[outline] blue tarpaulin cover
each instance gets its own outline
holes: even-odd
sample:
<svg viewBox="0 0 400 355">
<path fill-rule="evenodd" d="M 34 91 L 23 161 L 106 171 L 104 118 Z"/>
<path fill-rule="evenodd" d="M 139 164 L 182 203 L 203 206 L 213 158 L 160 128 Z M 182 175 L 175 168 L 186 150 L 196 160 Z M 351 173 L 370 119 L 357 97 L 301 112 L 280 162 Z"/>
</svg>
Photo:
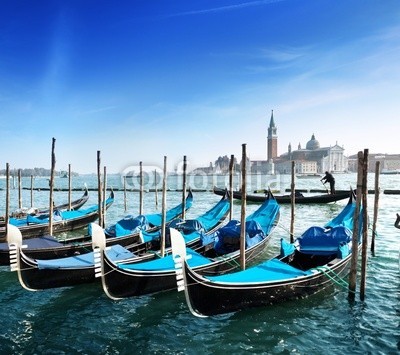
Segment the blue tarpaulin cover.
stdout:
<svg viewBox="0 0 400 355">
<path fill-rule="evenodd" d="M 281 237 L 280 258 L 282 258 L 292 254 L 295 250 L 295 246 L 291 243 L 288 242 L 282 238 Z"/>
<path fill-rule="evenodd" d="M 45 236 L 41 237 L 32 238 L 24 239 L 22 244 L 27 245 L 28 249 L 45 248 L 49 248 L 63 246 L 64 244 L 59 242 L 57 239 L 51 236 Z M 8 243 L 4 242 L 5 243 L 0 243 L 0 250 L 9 250 Z"/>
<path fill-rule="evenodd" d="M 229 211 L 230 203 L 228 199 L 222 199 L 209 210 L 202 215 L 195 219 L 190 219 L 184 220 L 180 218 L 176 218 L 171 221 L 168 226 L 170 228 L 174 228 L 180 231 L 185 239 L 186 243 L 190 242 L 203 236 L 210 230 L 214 228 L 218 223 L 226 214 Z M 160 238 L 160 231 L 150 232 L 142 231 L 142 236 L 143 242 L 147 242 L 156 240 Z M 169 233 L 167 228 L 166 234 Z"/>
<path fill-rule="evenodd" d="M 279 207 L 275 200 L 270 200 L 269 202 L 265 202 L 257 211 L 248 217 L 249 220 L 246 222 L 247 230 L 247 244 L 252 245 L 261 239 L 265 239 L 265 235 L 263 228 L 268 231 L 272 230 L 270 226 L 275 224 L 276 217 L 279 212 Z M 141 271 L 159 271 L 174 270 L 175 268 L 172 255 L 168 254 L 162 258 L 140 263 L 120 264 L 117 266 L 122 269 L 127 269 Z M 186 248 L 188 256 L 187 261 L 190 266 L 193 267 L 208 265 L 214 261 L 189 248 Z M 214 224 L 218 220 L 229 210 L 229 203 L 222 202 L 223 208 L 220 201 L 218 208 L 213 208 L 214 213 L 207 212 L 204 216 Z M 239 241 L 240 231 L 240 222 L 234 219 L 221 229 L 225 229 L 226 239 L 230 236 Z M 214 246 L 215 234 L 214 232 L 209 240 L 204 232 L 200 239 L 207 240 L 203 245 L 209 244 L 208 239 Z M 198 236 L 199 232 L 197 230 L 187 234 L 182 234 L 186 242 L 194 235 Z M 204 226 L 205 218 L 197 218 L 198 223 L 189 227 L 195 229 L 199 225 Z M 173 222 L 179 228 L 181 220 Z M 221 253 L 231 252 L 228 250 Z M 217 235 L 222 234 L 217 232 Z M 211 226 L 210 222 L 207 223 Z"/>
<path fill-rule="evenodd" d="M 220 229 L 215 233 L 215 242 L 214 247 L 217 253 L 222 255 L 230 253 L 235 251 L 239 249 L 240 243 L 241 225 L 239 221 L 231 220 L 227 225 Z M 251 221 L 246 221 L 246 247 L 250 247 L 259 242 L 266 237 L 265 233 L 258 222 L 253 220 L 249 220 Z"/>
<path fill-rule="evenodd" d="M 206 213 L 196 219 L 202 226 L 206 231 L 208 231 L 216 225 L 216 219 L 219 220 L 228 213 L 230 207 L 230 203 L 229 199 L 223 199 L 211 209 Z"/>
<path fill-rule="evenodd" d="M 348 203 L 345 207 L 338 215 L 325 225 L 325 228 L 331 228 L 339 226 L 343 226 L 348 228 L 351 230 L 353 229 L 354 219 L 354 213 L 356 208 L 356 204 L 352 203 Z M 360 212 L 360 216 L 362 216 L 362 211 L 363 209 L 361 205 Z M 362 226 L 362 218 L 359 219 L 360 226 Z"/>
<path fill-rule="evenodd" d="M 253 283 L 283 280 L 290 279 L 302 276 L 310 275 L 312 271 L 303 271 L 289 265 L 277 259 L 271 259 L 254 267 L 241 271 L 233 273 L 215 276 L 208 276 L 207 278 L 213 281 L 228 283 Z"/>
<path fill-rule="evenodd" d="M 141 230 L 145 230 L 149 228 L 149 224 L 146 216 L 142 215 L 135 217 L 131 215 L 127 215 L 122 219 L 115 224 L 110 226 L 105 229 L 105 235 L 112 237 L 119 237 L 137 233 Z M 89 235 L 91 235 L 91 231 L 89 229 Z"/>
<path fill-rule="evenodd" d="M 339 251 L 339 247 L 344 244 L 348 244 L 352 238 L 352 232 L 347 228 L 343 226 L 337 226 L 337 227 L 326 229 L 319 227 L 312 227 L 306 230 L 301 237 L 297 238 L 297 242 L 299 246 L 299 251 L 310 254 L 322 255 L 331 254 Z"/>
<path fill-rule="evenodd" d="M 85 254 L 69 257 L 56 259 L 46 260 L 36 260 L 38 265 L 38 269 L 56 269 L 75 268 L 94 267 L 94 252 L 85 253 Z M 134 255 L 126 249 L 119 245 L 113 245 L 107 252 L 107 254 L 111 260 L 117 261 L 118 260 L 122 260 L 134 257 Z"/>
<path fill-rule="evenodd" d="M 148 262 L 137 263 L 127 264 L 119 264 L 118 267 L 122 269 L 136 270 L 149 271 L 160 271 L 175 270 L 175 264 L 173 258 L 171 254 L 167 255 L 162 258 L 152 260 Z M 187 260 L 188 264 L 193 267 L 210 264 L 210 259 L 205 257 L 193 250 L 187 247 L 187 255 L 190 255 Z"/>
<path fill-rule="evenodd" d="M 26 223 L 29 224 L 38 224 L 47 223 L 49 222 L 49 218 L 48 215 L 46 215 L 42 217 L 38 217 L 30 215 L 27 215 L 26 219 Z M 58 221 L 64 219 L 63 214 L 60 210 L 55 210 L 53 213 L 53 221 Z"/>
<path fill-rule="evenodd" d="M 279 213 L 279 206 L 275 199 L 267 199 L 258 209 L 246 218 L 246 248 L 255 244 L 266 237 L 274 226 L 276 218 Z M 213 243 L 218 253 L 225 254 L 233 251 L 239 249 L 239 241 L 241 230 L 240 220 L 231 220 L 228 224 L 214 233 L 202 237 L 202 244 L 207 245 Z M 253 222 L 249 224 L 248 222 Z"/>
<path fill-rule="evenodd" d="M 174 220 L 170 223 L 168 227 L 178 229 L 181 233 L 185 234 L 189 234 L 196 231 L 206 230 L 203 226 L 200 221 L 200 216 L 199 219 L 197 219 L 183 220 L 179 218 Z M 214 219 L 214 223 L 215 225 L 215 221 Z"/>
<path fill-rule="evenodd" d="M 172 220 L 181 214 L 182 214 L 182 209 L 183 205 L 179 204 L 166 212 L 166 223 L 170 222 Z M 148 221 L 151 226 L 161 226 L 162 222 L 162 216 L 161 212 L 156 214 L 146 214 L 146 217 Z M 193 202 L 193 198 L 191 197 L 187 197 L 185 205 L 186 209 L 188 209 L 192 206 Z"/>
<path fill-rule="evenodd" d="M 67 211 L 63 211 L 55 210 L 53 214 L 53 221 L 64 220 L 68 220 L 75 219 L 79 217 L 87 215 L 97 211 L 98 209 L 98 205 L 94 205 L 84 209 L 75 210 Z M 48 215 L 44 215 L 36 216 L 29 215 L 25 218 L 21 219 L 10 218 L 9 223 L 15 226 L 19 227 L 26 226 L 30 224 L 42 224 L 49 223 L 49 219 Z M 108 205 L 114 200 L 110 196 L 106 201 L 106 205 Z"/>
</svg>

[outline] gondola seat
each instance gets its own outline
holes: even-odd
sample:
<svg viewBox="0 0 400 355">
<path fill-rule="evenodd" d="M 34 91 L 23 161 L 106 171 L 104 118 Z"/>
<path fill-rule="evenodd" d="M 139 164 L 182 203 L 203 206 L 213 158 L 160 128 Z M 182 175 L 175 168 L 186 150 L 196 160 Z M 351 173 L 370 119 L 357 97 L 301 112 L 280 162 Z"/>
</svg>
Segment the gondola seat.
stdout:
<svg viewBox="0 0 400 355">
<path fill-rule="evenodd" d="M 321 227 L 310 227 L 301 237 L 296 240 L 297 248 L 301 253 L 320 255 L 328 255 L 337 253 L 343 257 L 349 253 L 345 250 L 351 240 L 352 232 L 347 228 L 343 226 L 337 226 L 337 227 L 325 229 Z"/>
</svg>

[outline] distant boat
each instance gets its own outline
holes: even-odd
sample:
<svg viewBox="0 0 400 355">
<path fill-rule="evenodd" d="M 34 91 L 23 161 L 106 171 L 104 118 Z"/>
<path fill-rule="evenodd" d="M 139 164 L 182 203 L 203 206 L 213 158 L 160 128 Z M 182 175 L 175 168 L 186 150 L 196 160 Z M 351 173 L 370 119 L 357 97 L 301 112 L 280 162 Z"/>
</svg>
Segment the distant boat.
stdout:
<svg viewBox="0 0 400 355">
<path fill-rule="evenodd" d="M 351 194 L 351 190 L 347 191 L 339 191 L 335 194 L 331 194 L 325 193 L 326 194 L 304 196 L 300 193 L 295 194 L 295 203 L 298 204 L 324 203 L 329 203 L 334 202 L 348 198 Z M 268 194 L 264 195 L 250 194 L 246 194 L 246 200 L 252 202 L 258 202 L 262 203 L 268 198 Z M 285 203 L 291 203 L 291 197 L 288 193 L 288 195 L 274 195 L 274 196 L 278 203 L 282 204 Z M 225 189 L 214 187 L 213 192 L 218 195 L 223 195 L 225 190 Z M 242 195 L 240 191 L 233 191 L 233 199 L 241 199 Z"/>
<path fill-rule="evenodd" d="M 90 223 L 98 219 L 99 215 L 99 209 L 97 204 L 84 209 L 65 211 L 54 210 L 54 213 L 52 226 L 53 228 L 53 233 L 58 233 L 76 230 L 84 228 Z M 24 238 L 33 238 L 44 235 L 49 234 L 49 216 L 45 214 L 36 217 L 29 215 L 25 218 L 20 219 L 16 218 L 10 218 L 9 223 L 19 228 Z M 107 209 L 114 203 L 114 193 L 112 190 L 108 199 L 107 197 L 105 208 Z M 6 233 L 5 227 L 4 225 L 0 227 L 0 242 L 5 241 Z"/>
<path fill-rule="evenodd" d="M 395 175 L 400 174 L 400 169 L 382 169 L 380 173 L 380 174 L 387 175 Z"/>
<path fill-rule="evenodd" d="M 306 178 L 322 178 L 322 175 L 316 173 L 314 174 L 297 174 L 296 177 L 301 179 Z"/>
<path fill-rule="evenodd" d="M 20 208 L 14 211 L 10 215 L 10 217 L 15 218 L 26 218 L 28 214 L 37 217 L 41 215 L 49 214 L 50 210 L 48 207 L 38 208 L 32 207 L 26 208 Z M 88 201 L 89 197 L 89 193 L 87 188 L 85 185 L 85 191 L 82 197 L 78 199 L 71 202 L 71 204 L 65 203 L 53 206 L 53 210 L 67 211 L 68 210 L 78 210 Z M 4 218 L 2 215 L 0 218 L 0 226 L 4 226 Z"/>
</svg>

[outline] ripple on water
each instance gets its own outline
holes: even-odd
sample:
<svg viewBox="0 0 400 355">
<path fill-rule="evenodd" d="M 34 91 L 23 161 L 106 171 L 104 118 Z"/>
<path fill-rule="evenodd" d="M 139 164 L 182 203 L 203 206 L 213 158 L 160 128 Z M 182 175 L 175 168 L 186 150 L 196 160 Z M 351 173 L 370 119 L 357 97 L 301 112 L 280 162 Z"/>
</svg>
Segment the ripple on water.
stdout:
<svg viewBox="0 0 400 355">
<path fill-rule="evenodd" d="M 208 318 L 197 318 L 191 315 L 187 307 L 182 293 L 171 292 L 117 301 L 112 301 L 106 297 L 98 284 L 89 285 L 39 292 L 28 292 L 19 285 L 15 274 L 10 273 L 7 268 L 0 268 L 0 292 L 2 331 L 0 335 L 0 353 L 27 353 L 64 354 L 76 353 L 95 354 L 128 354 L 134 351 L 149 353 L 190 353 L 213 354 L 217 353 L 318 354 L 396 354 L 400 352 L 399 345 L 400 296 L 399 243 L 400 231 L 393 227 L 395 216 L 400 210 L 397 196 L 381 195 L 375 257 L 369 253 L 365 301 L 360 301 L 358 293 L 354 302 L 349 302 L 346 291 L 336 286 L 305 299 L 295 300 L 271 307 L 264 307 Z M 323 224 L 344 206 L 345 202 L 329 205 L 296 206 L 295 225 L 295 234 L 299 235 L 312 224 Z M 116 221 L 127 213 L 138 214 L 138 194 L 128 194 L 128 210 L 124 211 L 123 192 L 116 192 L 116 203 L 107 213 L 107 221 Z M 290 206 L 282 206 L 280 224 L 263 256 L 268 258 L 279 250 L 279 238 L 289 238 Z M 221 198 L 208 192 L 194 194 L 194 205 L 187 218 L 194 218 L 205 211 Z M 355 185 L 355 174 L 337 176 L 337 187 L 343 189 Z M 382 189 L 399 188 L 400 177 L 382 177 Z M 145 197 L 145 210 L 155 211 L 155 195 L 149 192 Z M 170 193 L 168 197 L 168 206 L 180 203 L 181 193 Z M 85 176 L 74 182 L 80 186 L 85 182 L 95 187 L 96 177 L 92 177 L 92 181 L 85 181 Z M 43 206 L 48 200 L 48 193 L 36 193 L 36 198 L 42 198 Z M 234 215 L 237 219 L 240 215 L 240 204 L 234 203 Z M 97 204 L 97 195 L 91 192 L 89 204 Z M 368 197 L 368 208 L 372 217 L 373 196 Z M 298 182 L 306 185 L 298 187 L 314 188 L 310 182 Z M 248 205 L 248 212 L 253 211 L 258 205 Z M 29 200 L 29 191 L 24 193 L 24 200 Z M 0 199 L 4 197 L 4 191 L 0 191 Z M 109 182 L 115 185 L 116 179 Z"/>
</svg>

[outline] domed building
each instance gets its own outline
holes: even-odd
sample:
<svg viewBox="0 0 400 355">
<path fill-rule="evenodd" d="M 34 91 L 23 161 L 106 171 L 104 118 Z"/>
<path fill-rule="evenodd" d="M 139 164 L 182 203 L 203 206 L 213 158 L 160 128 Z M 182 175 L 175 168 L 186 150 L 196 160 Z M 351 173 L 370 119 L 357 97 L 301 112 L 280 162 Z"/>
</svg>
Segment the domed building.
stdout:
<svg viewBox="0 0 400 355">
<path fill-rule="evenodd" d="M 311 139 L 306 144 L 306 148 L 302 150 L 300 143 L 297 150 L 292 151 L 290 143 L 288 147 L 288 152 L 281 155 L 274 160 L 276 173 L 291 173 L 291 161 L 295 160 L 296 166 L 296 173 L 301 174 L 316 174 L 323 173 L 326 171 L 337 172 L 343 172 L 347 171 L 347 159 L 344 155 L 344 148 L 339 146 L 337 143 L 333 146 L 325 147 L 321 147 L 319 141 L 316 139 L 314 134 L 312 134 Z"/>
<path fill-rule="evenodd" d="M 251 160 L 251 170 L 253 173 L 272 174 L 291 174 L 291 162 L 295 160 L 295 169 L 297 174 L 321 174 L 326 171 L 330 171 L 334 173 L 339 173 L 348 171 L 348 161 L 344 154 L 344 148 L 337 144 L 327 147 L 321 147 L 313 132 L 310 140 L 306 144 L 303 150 L 299 142 L 297 150 L 292 150 L 292 145 L 289 143 L 287 152 L 279 156 L 277 150 L 277 139 L 278 141 L 277 128 L 272 110 L 267 137 L 267 160 Z"/>
<path fill-rule="evenodd" d="M 306 147 L 307 150 L 312 150 L 319 149 L 320 147 L 319 140 L 318 142 L 315 138 L 315 135 L 313 134 L 310 141 L 307 142 Z"/>
</svg>

